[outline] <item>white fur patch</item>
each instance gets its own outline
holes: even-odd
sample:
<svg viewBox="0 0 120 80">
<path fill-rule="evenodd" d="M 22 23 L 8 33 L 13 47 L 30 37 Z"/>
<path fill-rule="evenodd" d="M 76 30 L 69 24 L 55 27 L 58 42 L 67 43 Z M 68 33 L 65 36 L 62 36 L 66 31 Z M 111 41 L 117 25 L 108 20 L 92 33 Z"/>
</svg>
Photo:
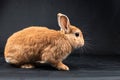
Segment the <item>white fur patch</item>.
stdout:
<svg viewBox="0 0 120 80">
<path fill-rule="evenodd" d="M 36 61 L 37 63 L 41 63 L 42 64 L 46 63 L 46 61 Z"/>
<path fill-rule="evenodd" d="M 8 63 L 10 63 L 10 59 L 8 58 L 7 58 L 4 60 Z"/>
</svg>

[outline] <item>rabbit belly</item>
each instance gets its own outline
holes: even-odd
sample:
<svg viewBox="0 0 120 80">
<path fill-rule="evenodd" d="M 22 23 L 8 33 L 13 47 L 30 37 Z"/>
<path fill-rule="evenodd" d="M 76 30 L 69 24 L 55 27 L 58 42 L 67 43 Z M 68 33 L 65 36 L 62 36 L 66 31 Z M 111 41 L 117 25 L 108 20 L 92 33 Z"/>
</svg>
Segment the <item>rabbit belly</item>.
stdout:
<svg viewBox="0 0 120 80">
<path fill-rule="evenodd" d="M 43 49 L 41 55 L 42 53 L 41 58 L 41 60 L 44 61 L 49 62 L 49 60 L 52 60 L 50 59 L 58 61 L 63 61 L 71 52 L 71 48 L 72 47 L 68 46 L 69 45 L 65 43 L 65 44 L 58 46 L 60 45 L 51 45 L 47 46 L 44 50 Z M 59 43 L 61 43 L 60 40 Z"/>
</svg>

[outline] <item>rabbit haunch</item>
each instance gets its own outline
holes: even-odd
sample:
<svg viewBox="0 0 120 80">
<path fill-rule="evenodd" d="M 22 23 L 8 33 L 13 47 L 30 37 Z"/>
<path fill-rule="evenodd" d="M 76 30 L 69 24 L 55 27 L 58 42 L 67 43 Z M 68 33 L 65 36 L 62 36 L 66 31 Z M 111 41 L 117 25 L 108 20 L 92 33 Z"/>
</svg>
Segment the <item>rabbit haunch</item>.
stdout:
<svg viewBox="0 0 120 80">
<path fill-rule="evenodd" d="M 5 48 L 5 52 L 4 53 L 6 62 L 19 66 L 22 68 L 33 68 L 33 63 L 38 62 L 47 62 L 49 63 L 56 68 L 60 70 L 69 70 L 69 68 L 61 62 L 71 53 L 71 51 L 75 48 L 81 47 L 84 45 L 84 41 L 83 36 L 81 30 L 76 27 L 71 25 L 69 20 L 67 16 L 63 14 L 59 13 L 58 16 L 58 23 L 61 29 L 60 31 L 52 30 L 54 29 L 49 29 L 45 27 L 37 26 L 32 26 L 19 31 L 10 36 L 7 41 Z"/>
</svg>

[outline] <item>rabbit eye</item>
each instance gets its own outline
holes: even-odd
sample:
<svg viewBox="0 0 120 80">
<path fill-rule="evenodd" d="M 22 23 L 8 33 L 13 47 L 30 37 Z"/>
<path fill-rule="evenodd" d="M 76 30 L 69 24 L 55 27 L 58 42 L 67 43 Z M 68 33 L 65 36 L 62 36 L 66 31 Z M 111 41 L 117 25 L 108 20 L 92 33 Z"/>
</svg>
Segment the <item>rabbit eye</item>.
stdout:
<svg viewBox="0 0 120 80">
<path fill-rule="evenodd" d="M 78 37 L 79 35 L 79 33 L 75 33 L 75 36 Z"/>
</svg>

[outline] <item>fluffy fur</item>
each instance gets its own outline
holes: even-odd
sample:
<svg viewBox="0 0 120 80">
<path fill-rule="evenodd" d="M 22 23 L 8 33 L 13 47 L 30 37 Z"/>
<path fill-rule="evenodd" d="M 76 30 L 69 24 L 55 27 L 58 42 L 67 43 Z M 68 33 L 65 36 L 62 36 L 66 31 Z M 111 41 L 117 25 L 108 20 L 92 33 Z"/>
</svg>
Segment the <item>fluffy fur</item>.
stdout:
<svg viewBox="0 0 120 80">
<path fill-rule="evenodd" d="M 59 70 L 69 70 L 69 67 L 68 67 L 64 64 L 62 62 L 71 52 L 74 48 L 82 47 L 84 45 L 84 41 L 82 33 L 77 27 L 71 25 L 69 20 L 67 16 L 63 14 L 59 13 L 58 16 L 58 23 L 61 29 L 62 30 L 58 31 L 46 28 L 47 27 L 36 26 L 32 26 L 19 31 L 15 33 L 11 36 L 8 39 L 5 47 L 5 51 L 4 53 L 6 62 L 12 64 L 13 64 L 22 68 L 32 68 L 34 67 L 33 63 L 39 62 L 44 63 L 42 62 L 46 63 L 46 62 L 51 64 L 51 65 Z"/>
</svg>

